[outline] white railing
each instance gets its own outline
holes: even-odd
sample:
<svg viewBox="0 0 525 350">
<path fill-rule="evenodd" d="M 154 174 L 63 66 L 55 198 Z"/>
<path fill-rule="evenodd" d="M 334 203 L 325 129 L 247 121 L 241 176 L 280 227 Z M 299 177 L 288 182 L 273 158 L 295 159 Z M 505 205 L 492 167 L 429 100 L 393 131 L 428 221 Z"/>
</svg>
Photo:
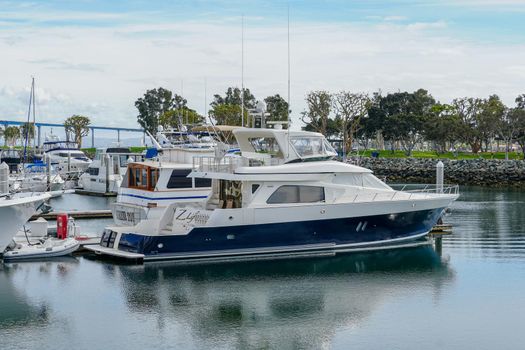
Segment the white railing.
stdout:
<svg viewBox="0 0 525 350">
<path fill-rule="evenodd" d="M 193 156 L 193 171 L 208 172 L 233 173 L 238 167 L 252 167 L 265 166 L 278 165 L 282 163 L 282 159 L 272 158 L 250 158 L 242 156 L 226 157 L 219 158 L 207 156 Z"/>
<path fill-rule="evenodd" d="M 349 202 L 353 203 L 358 202 L 368 202 L 401 200 L 426 199 L 442 195 L 459 195 L 459 185 L 444 185 L 442 188 L 434 185 L 400 185 L 401 190 L 398 190 L 386 192 L 385 191 L 373 193 L 359 193 L 351 196 Z M 409 190 L 405 189 L 408 187 L 422 187 L 420 188 L 416 188 Z M 348 201 L 348 196 L 346 201 Z"/>
<path fill-rule="evenodd" d="M 413 193 L 424 193 L 459 194 L 459 185 L 451 185 L 421 184 L 390 184 L 389 186 L 395 190 L 404 192 Z"/>
</svg>

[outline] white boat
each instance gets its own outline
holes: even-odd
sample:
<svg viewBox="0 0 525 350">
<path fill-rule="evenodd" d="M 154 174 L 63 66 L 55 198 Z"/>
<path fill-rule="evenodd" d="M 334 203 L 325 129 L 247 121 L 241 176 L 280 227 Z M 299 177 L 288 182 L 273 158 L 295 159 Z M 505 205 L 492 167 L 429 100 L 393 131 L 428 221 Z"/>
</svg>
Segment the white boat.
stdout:
<svg viewBox="0 0 525 350">
<path fill-rule="evenodd" d="M 9 181 L 8 178 L 9 168 L 7 164 L 3 163 L 0 166 L 0 222 L 1 226 L 0 233 L 0 253 L 6 248 L 19 229 L 29 220 L 32 215 L 36 213 L 38 207 L 45 201 L 50 198 L 49 194 L 43 193 L 34 194 L 32 193 L 18 193 L 12 194 L 8 192 Z"/>
<path fill-rule="evenodd" d="M 66 177 L 78 177 L 87 170 L 91 162 L 84 152 L 79 149 L 77 143 L 70 141 L 62 141 L 55 135 L 51 134 L 51 135 L 46 136 L 46 140 L 43 144 L 42 149 L 44 152 L 44 156 L 54 167 L 59 174 Z"/>
<path fill-rule="evenodd" d="M 102 149 L 98 149 L 92 162 L 84 173 L 79 177 L 79 185 L 85 191 L 93 193 L 117 193 L 126 172 L 128 162 L 132 161 L 134 162 L 142 160 L 142 154 L 132 153 L 128 147 L 110 147 Z"/>
<path fill-rule="evenodd" d="M 163 149 L 168 148 L 193 149 L 213 149 L 217 143 L 211 133 L 213 130 L 210 125 L 210 131 L 188 132 L 184 126 L 182 131 L 170 128 L 171 129 L 164 129 L 159 125 L 159 130 L 156 135 L 156 139 L 157 141 Z M 186 160 L 191 163 L 191 158 Z"/>
<path fill-rule="evenodd" d="M 38 259 L 54 258 L 69 255 L 79 249 L 81 242 L 75 238 L 79 231 L 78 227 L 72 219 L 68 219 L 68 223 L 67 236 L 63 238 L 57 238 L 57 231 L 56 227 L 49 227 L 47 220 L 40 218 L 31 222 L 15 235 L 12 242 L 3 253 L 3 261 L 33 260 Z"/>
<path fill-rule="evenodd" d="M 180 203 L 171 203 L 160 216 L 143 220 L 134 226 L 122 227 L 107 227 L 98 246 L 90 248 L 97 253 L 132 259 L 145 260 L 180 259 L 178 260 L 262 256 L 326 251 L 330 252 L 386 249 L 421 239 L 426 236 L 447 207 L 459 197 L 457 185 L 414 191 L 396 191 L 374 176 L 368 169 L 332 160 L 337 154 L 324 137 L 318 133 L 268 129 L 239 129 L 234 131 L 241 150 L 242 157 L 225 157 L 220 159 L 201 157 L 195 161 L 194 170 L 189 176 L 195 181 L 212 180 L 212 192 L 205 201 L 193 203 L 185 206 Z"/>
<path fill-rule="evenodd" d="M 55 192 L 64 190 L 65 182 L 62 177 L 58 174 L 52 166 L 50 166 L 49 175 L 46 163 L 38 162 L 40 163 L 34 163 L 24 164 L 22 169 L 19 172 L 10 174 L 10 186 L 12 190 L 26 192 L 47 192 L 45 191 Z"/>
<path fill-rule="evenodd" d="M 34 260 L 39 259 L 46 259 L 66 256 L 71 254 L 78 250 L 80 246 L 80 242 L 74 238 L 61 239 L 51 238 L 46 238 L 38 242 L 29 244 L 24 242 L 20 243 L 15 243 L 6 250 L 4 252 L 2 256 L 4 261 Z"/>
</svg>

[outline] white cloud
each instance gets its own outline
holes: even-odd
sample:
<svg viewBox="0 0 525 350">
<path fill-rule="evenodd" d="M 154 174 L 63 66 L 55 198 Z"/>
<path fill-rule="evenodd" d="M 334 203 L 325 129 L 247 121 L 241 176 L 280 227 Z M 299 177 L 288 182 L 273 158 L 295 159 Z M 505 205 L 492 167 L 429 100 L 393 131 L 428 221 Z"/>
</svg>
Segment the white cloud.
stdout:
<svg viewBox="0 0 525 350">
<path fill-rule="evenodd" d="M 60 121 L 73 114 L 88 114 L 96 124 L 135 127 L 136 111 L 133 102 L 148 89 L 163 86 L 180 93 L 181 80 L 184 80 L 184 94 L 193 108 L 204 112 L 204 79 L 207 78 L 207 103 L 211 102 L 214 93 L 222 93 L 230 85 L 240 86 L 241 66 L 240 23 L 187 21 L 169 23 L 130 25 L 120 25 L 115 28 L 85 28 L 79 27 L 30 29 L 26 27 L 0 31 L 0 50 L 3 54 L 0 69 L 0 119 L 23 119 L 27 109 L 28 88 L 31 74 L 37 78 L 37 97 L 44 103 L 39 114 L 48 121 Z M 398 21 L 385 21 L 378 25 L 295 23 L 291 23 L 292 103 L 293 116 L 297 120 L 304 107 L 304 95 L 314 89 L 366 91 L 371 92 L 381 88 L 384 92 L 425 88 L 444 102 L 460 96 L 487 96 L 493 93 L 500 94 L 504 101 L 511 104 L 519 93 L 523 93 L 522 63 L 525 59 L 525 46 L 505 44 L 482 45 L 471 41 L 463 41 L 449 33 L 445 21 L 405 24 Z M 245 84 L 260 98 L 276 93 L 286 96 L 287 77 L 286 66 L 286 25 L 266 25 L 264 21 L 246 22 L 245 39 Z"/>
<path fill-rule="evenodd" d="M 393 22 L 398 21 L 404 21 L 408 19 L 408 17 L 404 16 L 395 15 L 383 16 L 372 15 L 364 17 L 367 19 L 385 21 L 389 21 Z"/>
<path fill-rule="evenodd" d="M 393 15 L 389 16 L 385 16 L 383 19 L 386 21 L 402 21 L 407 20 L 407 17 L 403 16 Z"/>
<path fill-rule="evenodd" d="M 436 21 L 432 22 L 417 22 L 406 25 L 409 30 L 417 30 L 438 29 L 442 29 L 447 27 L 447 23 L 444 21 Z"/>
</svg>

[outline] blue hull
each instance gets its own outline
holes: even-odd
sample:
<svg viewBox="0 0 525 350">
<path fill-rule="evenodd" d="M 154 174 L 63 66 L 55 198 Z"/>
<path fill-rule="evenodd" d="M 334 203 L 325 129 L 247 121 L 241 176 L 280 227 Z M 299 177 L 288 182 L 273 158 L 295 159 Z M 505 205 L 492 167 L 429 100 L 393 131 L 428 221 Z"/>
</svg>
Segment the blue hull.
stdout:
<svg viewBox="0 0 525 350">
<path fill-rule="evenodd" d="M 195 228 L 187 235 L 148 236 L 131 233 L 122 234 L 118 247 L 120 251 L 143 254 L 145 260 L 165 259 L 181 259 L 202 258 L 218 256 L 231 256 L 310 251 L 375 248 L 418 239 L 428 233 L 436 223 L 442 212 L 443 208 L 395 214 L 352 218 L 282 223 L 276 224 L 265 224 L 210 228 L 202 227 Z M 107 247 L 103 238 L 101 245 Z"/>
</svg>

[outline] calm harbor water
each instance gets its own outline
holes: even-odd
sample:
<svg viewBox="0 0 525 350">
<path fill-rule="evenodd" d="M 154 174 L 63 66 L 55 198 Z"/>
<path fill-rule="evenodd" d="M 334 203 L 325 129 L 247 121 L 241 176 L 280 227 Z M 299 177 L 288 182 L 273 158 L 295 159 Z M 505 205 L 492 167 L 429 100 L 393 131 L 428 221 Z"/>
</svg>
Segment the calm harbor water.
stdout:
<svg viewBox="0 0 525 350">
<path fill-rule="evenodd" d="M 267 262 L 250 262 L 215 265 L 174 265 L 170 263 L 138 266 L 121 265 L 80 257 L 52 261 L 0 265 L 0 337 L 2 349 L 205 349 L 245 349 L 249 348 L 296 349 L 525 349 L 525 191 L 463 188 L 461 199 L 453 205 L 453 213 L 444 220 L 454 225 L 454 234 L 444 239 L 441 257 L 431 246 L 379 253 Z M 72 200 L 76 209 L 86 209 L 97 200 L 98 209 L 107 204 L 107 199 L 79 197 L 56 200 L 54 207 L 66 210 Z M 80 226 L 95 230 L 103 224 L 85 221 Z"/>
</svg>

